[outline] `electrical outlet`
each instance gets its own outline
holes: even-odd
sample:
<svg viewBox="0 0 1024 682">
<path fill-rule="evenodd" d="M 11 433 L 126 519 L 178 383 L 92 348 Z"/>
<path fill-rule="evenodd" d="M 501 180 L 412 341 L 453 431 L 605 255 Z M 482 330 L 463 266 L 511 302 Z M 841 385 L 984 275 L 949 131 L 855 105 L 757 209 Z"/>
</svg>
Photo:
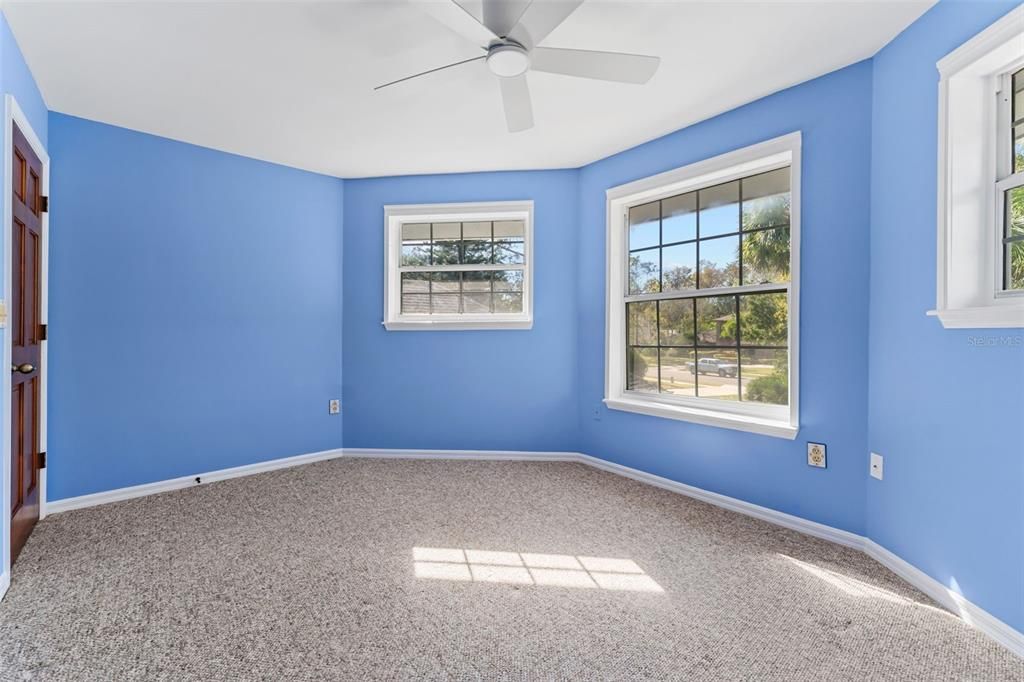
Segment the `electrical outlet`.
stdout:
<svg viewBox="0 0 1024 682">
<path fill-rule="evenodd" d="M 870 475 L 875 478 L 881 480 L 883 479 L 883 459 L 882 455 L 872 452 L 870 455 Z"/>
<path fill-rule="evenodd" d="M 340 400 L 336 399 L 332 399 L 329 403 L 329 414 L 339 414 L 341 409 L 340 406 Z"/>
<path fill-rule="evenodd" d="M 821 468 L 826 468 L 827 464 L 826 453 L 826 444 L 809 442 L 807 444 L 807 462 L 809 466 Z"/>
</svg>

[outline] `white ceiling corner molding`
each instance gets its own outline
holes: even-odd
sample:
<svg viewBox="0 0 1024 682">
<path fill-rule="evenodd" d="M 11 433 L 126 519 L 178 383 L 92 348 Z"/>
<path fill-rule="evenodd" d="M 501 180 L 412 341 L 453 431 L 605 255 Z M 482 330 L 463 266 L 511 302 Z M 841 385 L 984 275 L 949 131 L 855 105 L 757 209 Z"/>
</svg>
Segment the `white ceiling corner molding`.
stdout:
<svg viewBox="0 0 1024 682">
<path fill-rule="evenodd" d="M 482 50 L 425 11 L 424 3 L 353 0 L 346 2 L 47 2 L 7 0 L 2 9 L 48 104 L 55 111 L 280 164 L 341 177 L 579 167 L 812 78 L 868 58 L 934 4 L 932 0 L 901 2 L 748 3 L 739 11 L 734 3 L 585 1 L 537 45 L 542 48 L 620 52 L 661 57 L 657 71 L 647 84 L 616 83 L 533 70 L 527 73 L 534 127 L 509 134 L 499 84 L 483 59 L 375 91 L 375 86 L 485 54 Z"/>
<path fill-rule="evenodd" d="M 1024 328 L 1024 292 L 1003 291 L 1001 213 L 1006 172 L 1013 171 L 1010 156 L 1009 121 L 1002 121 L 1000 88 L 1006 89 L 1004 73 L 1024 67 L 1024 6 L 1019 6 L 936 62 L 939 73 L 938 140 L 936 309 L 926 313 L 937 318 L 945 328 Z"/>
</svg>

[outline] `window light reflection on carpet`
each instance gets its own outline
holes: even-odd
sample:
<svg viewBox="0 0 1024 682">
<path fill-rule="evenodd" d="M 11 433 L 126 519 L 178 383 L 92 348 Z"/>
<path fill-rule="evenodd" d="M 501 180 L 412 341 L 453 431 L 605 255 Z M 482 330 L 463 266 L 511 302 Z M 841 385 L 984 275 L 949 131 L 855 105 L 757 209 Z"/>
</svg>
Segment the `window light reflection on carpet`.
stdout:
<svg viewBox="0 0 1024 682">
<path fill-rule="evenodd" d="M 663 588 L 630 559 L 552 554 L 448 548 L 413 547 L 414 574 L 417 578 L 467 582 L 477 582 L 643 592 L 664 592 Z"/>
</svg>

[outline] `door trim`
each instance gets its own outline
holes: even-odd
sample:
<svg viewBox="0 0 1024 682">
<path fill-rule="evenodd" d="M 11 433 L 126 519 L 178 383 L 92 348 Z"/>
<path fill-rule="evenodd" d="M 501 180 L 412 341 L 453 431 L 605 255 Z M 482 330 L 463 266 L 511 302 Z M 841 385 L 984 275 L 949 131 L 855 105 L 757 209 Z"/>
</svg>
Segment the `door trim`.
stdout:
<svg viewBox="0 0 1024 682">
<path fill-rule="evenodd" d="M 49 197 L 49 181 L 50 161 L 46 149 L 12 94 L 4 96 L 3 219 L 3 300 L 9 311 L 12 293 L 12 213 L 9 204 L 13 191 L 11 159 L 13 155 L 13 125 L 16 124 L 42 163 L 42 194 Z M 11 559 L 10 475 L 12 454 L 10 436 L 11 412 L 11 375 L 9 371 L 0 371 L 0 433 L 4 434 L 2 446 L 2 485 L 0 497 L 3 501 L 2 528 L 3 566 L 0 572 L 0 587 L 10 579 Z M 46 324 L 48 320 L 48 267 L 49 213 L 44 211 L 41 215 L 41 281 L 40 324 Z M 48 372 L 47 355 L 48 341 L 42 340 L 40 351 L 40 452 L 47 450 L 47 390 Z M 12 339 L 6 317 L 0 324 L 3 329 L 3 367 L 10 367 L 12 352 Z M 40 470 L 40 520 L 46 517 L 47 468 Z M 0 590 L 1 598 L 5 590 Z"/>
</svg>

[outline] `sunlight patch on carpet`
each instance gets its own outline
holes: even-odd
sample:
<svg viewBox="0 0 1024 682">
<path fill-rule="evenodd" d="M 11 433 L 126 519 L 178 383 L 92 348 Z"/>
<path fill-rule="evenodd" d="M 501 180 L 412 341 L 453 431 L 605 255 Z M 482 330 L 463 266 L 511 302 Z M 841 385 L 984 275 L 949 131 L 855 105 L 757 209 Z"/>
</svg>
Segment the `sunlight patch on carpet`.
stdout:
<svg viewBox="0 0 1024 682">
<path fill-rule="evenodd" d="M 649 576 L 631 559 L 501 551 L 449 548 L 413 547 L 413 567 L 416 578 L 468 582 L 479 582 L 638 592 L 664 592 L 663 588 Z"/>
</svg>

